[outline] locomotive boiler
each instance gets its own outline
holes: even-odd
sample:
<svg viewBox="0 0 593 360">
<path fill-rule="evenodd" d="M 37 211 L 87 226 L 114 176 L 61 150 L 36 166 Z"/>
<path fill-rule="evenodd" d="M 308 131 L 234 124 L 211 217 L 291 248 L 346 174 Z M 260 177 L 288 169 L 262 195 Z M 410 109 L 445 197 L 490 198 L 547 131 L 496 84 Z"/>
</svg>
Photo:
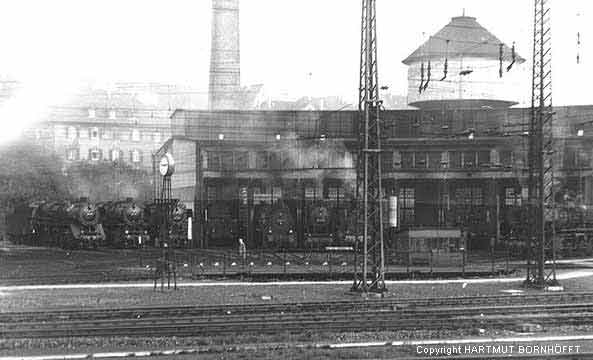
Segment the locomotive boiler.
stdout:
<svg viewBox="0 0 593 360">
<path fill-rule="evenodd" d="M 277 203 L 273 205 L 266 205 L 260 206 L 257 210 L 257 217 L 256 232 L 259 236 L 262 247 L 270 249 L 282 249 L 295 248 L 297 245 L 296 241 L 295 224 L 294 217 L 290 210 L 290 208 L 283 203 Z"/>
<path fill-rule="evenodd" d="M 205 211 L 206 219 L 206 231 L 208 245 L 214 247 L 219 247 L 234 246 L 237 240 L 238 234 L 238 223 L 233 211 L 234 209 L 233 203 L 229 201 L 219 201 L 215 203 L 209 204 Z"/>
<path fill-rule="evenodd" d="M 306 229 L 305 248 L 322 248 L 331 245 L 334 241 L 334 236 L 332 226 L 330 208 L 323 204 L 319 203 L 310 207 L 308 216 L 306 219 Z"/>
<path fill-rule="evenodd" d="M 108 245 L 120 248 L 138 248 L 150 243 L 150 238 L 148 225 L 146 221 L 144 207 L 132 198 L 128 198 L 120 201 L 113 201 L 100 204 L 100 208 L 103 219 L 103 224 L 106 235 L 106 241 Z"/>
<path fill-rule="evenodd" d="M 352 246 L 354 242 L 356 227 L 356 212 L 350 209 L 342 207 L 340 208 L 334 206 L 330 203 L 318 202 L 309 207 L 308 211 L 308 215 L 305 220 L 306 231 L 305 244 L 305 248 L 322 249 L 328 246 Z"/>
<path fill-rule="evenodd" d="M 95 248 L 101 244 L 105 239 L 105 235 L 100 219 L 100 215 L 97 206 L 83 198 L 75 202 L 65 201 L 43 202 L 31 204 L 31 228 L 37 243 L 44 245 L 57 246 L 70 249 L 75 248 Z"/>
<path fill-rule="evenodd" d="M 149 240 L 150 244 L 156 247 L 169 246 L 180 248 L 192 246 L 189 236 L 191 232 L 191 227 L 189 224 L 191 219 L 192 213 L 191 209 L 187 209 L 186 206 L 177 199 L 172 199 L 168 205 L 162 203 L 152 202 L 145 203 L 144 209 L 145 223 L 147 223 Z M 168 227 L 168 235 L 165 231 L 165 223 Z"/>
<path fill-rule="evenodd" d="M 189 237 L 191 230 L 189 223 L 191 216 L 191 211 L 182 203 L 177 200 L 171 210 L 170 235 L 169 235 L 172 246 L 178 248 L 186 248 L 192 246 Z"/>
</svg>

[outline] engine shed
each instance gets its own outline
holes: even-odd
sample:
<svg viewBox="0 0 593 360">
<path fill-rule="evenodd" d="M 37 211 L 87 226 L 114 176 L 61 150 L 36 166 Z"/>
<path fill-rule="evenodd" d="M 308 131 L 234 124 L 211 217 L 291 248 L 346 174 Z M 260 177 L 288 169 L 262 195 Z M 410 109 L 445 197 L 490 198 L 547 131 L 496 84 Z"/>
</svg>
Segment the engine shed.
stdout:
<svg viewBox="0 0 593 360">
<path fill-rule="evenodd" d="M 171 180 L 172 194 L 196 214 L 193 225 L 195 246 L 210 247 L 235 246 L 239 237 L 245 239 L 248 247 L 320 247 L 348 241 L 354 231 L 355 166 L 357 156 L 356 131 L 357 111 L 208 111 L 176 110 L 171 117 L 172 136 L 155 155 L 156 159 L 168 152 L 175 156 L 177 169 Z M 401 230 L 420 227 L 465 229 L 471 241 L 467 244 L 469 251 L 489 250 L 493 236 L 497 246 L 521 220 L 520 212 L 527 198 L 526 157 L 526 138 L 521 124 L 528 124 L 530 109 L 521 108 L 489 109 L 480 108 L 460 110 L 399 110 L 382 112 L 381 117 L 385 125 L 382 160 L 384 196 L 398 195 L 398 222 Z M 583 203 L 592 203 L 591 168 L 592 143 L 576 129 L 580 120 L 593 116 L 593 106 L 557 107 L 555 118 L 557 156 L 558 195 L 579 192 Z M 273 209 L 283 209 L 282 226 L 272 224 Z"/>
</svg>

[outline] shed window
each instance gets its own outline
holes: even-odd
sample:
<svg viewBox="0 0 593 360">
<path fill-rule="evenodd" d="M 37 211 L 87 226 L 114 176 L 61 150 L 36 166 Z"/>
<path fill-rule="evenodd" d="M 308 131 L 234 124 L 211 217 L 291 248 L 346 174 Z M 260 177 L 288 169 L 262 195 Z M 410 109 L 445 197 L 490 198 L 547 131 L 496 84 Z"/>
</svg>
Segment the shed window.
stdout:
<svg viewBox="0 0 593 360">
<path fill-rule="evenodd" d="M 206 155 L 207 157 L 207 161 L 206 165 L 209 170 L 220 170 L 221 162 L 221 158 L 219 153 L 214 151 L 208 151 Z"/>
<path fill-rule="evenodd" d="M 490 165 L 490 160 L 491 162 L 490 155 L 490 151 L 479 151 L 478 154 L 478 165 L 481 166 L 485 166 Z"/>
<path fill-rule="evenodd" d="M 220 153 L 221 163 L 222 170 L 224 170 L 229 171 L 234 169 L 233 162 L 233 152 L 229 151 L 224 151 Z"/>
<path fill-rule="evenodd" d="M 139 163 L 141 160 L 141 155 L 139 150 L 133 150 L 131 154 L 131 161 L 134 163 Z"/>
<path fill-rule="evenodd" d="M 408 169 L 412 168 L 414 156 L 412 152 L 402 152 L 401 155 L 401 167 L 404 169 Z"/>
<path fill-rule="evenodd" d="M 256 154 L 256 168 L 261 169 L 267 169 L 269 165 L 268 160 L 268 152 L 264 151 L 258 151 Z"/>
<path fill-rule="evenodd" d="M 414 222 L 415 216 L 415 189 L 411 187 L 401 187 L 399 193 L 399 200 L 400 214 L 402 223 L 406 224 L 410 224 Z"/>
<path fill-rule="evenodd" d="M 461 152 L 455 151 L 451 151 L 453 152 L 449 152 L 449 167 L 452 168 L 461 168 Z"/>
<path fill-rule="evenodd" d="M 426 168 L 427 166 L 427 153 L 425 152 L 416 152 L 415 155 L 415 163 L 414 167 L 417 168 Z"/>
<path fill-rule="evenodd" d="M 242 151 L 240 152 L 236 152 L 235 155 L 235 165 L 236 169 L 240 170 L 247 169 L 249 164 L 249 156 L 248 152 L 244 152 Z"/>
<path fill-rule="evenodd" d="M 432 151 L 428 153 L 429 160 L 428 163 L 428 167 L 432 169 L 437 169 L 440 167 L 441 159 L 442 156 L 440 152 Z"/>
</svg>

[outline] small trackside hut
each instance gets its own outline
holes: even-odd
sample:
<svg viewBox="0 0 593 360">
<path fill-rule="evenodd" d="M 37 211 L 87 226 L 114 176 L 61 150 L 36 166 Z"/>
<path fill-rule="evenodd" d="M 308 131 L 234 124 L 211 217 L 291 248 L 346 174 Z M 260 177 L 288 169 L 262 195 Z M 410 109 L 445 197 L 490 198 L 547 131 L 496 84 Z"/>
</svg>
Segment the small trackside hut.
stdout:
<svg viewBox="0 0 593 360">
<path fill-rule="evenodd" d="M 456 265 L 462 263 L 465 252 L 465 240 L 460 229 L 456 228 L 416 228 L 412 229 L 405 229 L 396 234 L 395 244 L 397 260 L 399 263 L 407 265 L 428 265 L 430 264 L 439 266 Z"/>
</svg>

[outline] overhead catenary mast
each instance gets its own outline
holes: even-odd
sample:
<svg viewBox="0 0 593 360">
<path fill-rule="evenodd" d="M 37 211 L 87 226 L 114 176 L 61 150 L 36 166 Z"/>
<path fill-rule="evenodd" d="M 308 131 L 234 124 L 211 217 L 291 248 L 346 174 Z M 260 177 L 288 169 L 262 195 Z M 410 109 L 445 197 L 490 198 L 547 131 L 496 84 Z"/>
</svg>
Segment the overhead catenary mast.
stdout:
<svg viewBox="0 0 593 360">
<path fill-rule="evenodd" d="M 380 110 L 382 103 L 379 98 L 377 59 L 376 8 L 376 0 L 362 0 L 361 42 L 360 63 L 359 106 L 358 136 L 359 142 L 359 151 L 357 161 L 357 187 L 356 191 L 359 223 L 357 239 L 361 239 L 356 251 L 362 252 L 362 267 L 355 266 L 353 290 L 365 293 L 370 292 L 383 293 L 386 289 L 385 284 L 382 195 L 381 170 L 381 133 Z"/>
<path fill-rule="evenodd" d="M 531 115 L 529 134 L 528 165 L 528 193 L 530 214 L 529 219 L 527 267 L 526 285 L 538 288 L 544 288 L 558 284 L 555 269 L 555 252 L 554 239 L 555 235 L 554 220 L 553 162 L 554 150 L 552 122 L 553 118 L 551 72 L 551 33 L 549 0 L 534 0 L 533 64 L 532 73 L 532 92 Z"/>
</svg>

